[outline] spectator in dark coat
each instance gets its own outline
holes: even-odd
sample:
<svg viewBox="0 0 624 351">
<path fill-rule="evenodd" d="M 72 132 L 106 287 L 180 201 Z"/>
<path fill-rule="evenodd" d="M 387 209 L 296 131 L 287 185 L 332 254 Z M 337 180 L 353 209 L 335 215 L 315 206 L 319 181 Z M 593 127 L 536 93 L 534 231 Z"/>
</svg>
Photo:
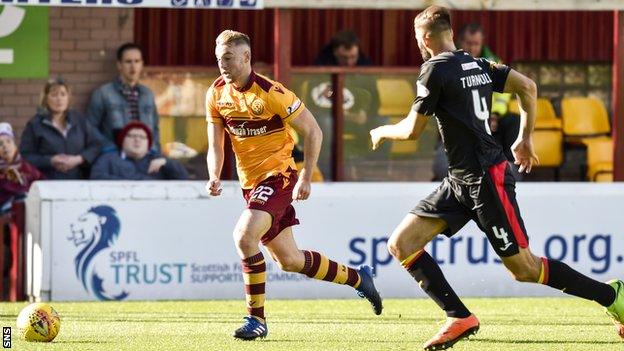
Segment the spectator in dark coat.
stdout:
<svg viewBox="0 0 624 351">
<path fill-rule="evenodd" d="M 19 153 L 15 144 L 14 135 L 10 124 L 3 122 L 0 125 L 0 214 L 7 213 L 11 208 L 12 202 L 22 200 L 26 195 L 31 185 L 34 181 L 44 179 L 43 175 L 32 165 L 23 159 Z"/>
<path fill-rule="evenodd" d="M 35 115 L 27 124 L 21 138 L 20 150 L 24 158 L 36 167 L 49 179 L 87 179 L 90 166 L 97 157 L 101 148 L 101 143 L 97 132 L 87 121 L 84 117 L 77 112 L 69 109 L 70 90 L 67 84 L 61 79 L 53 79 L 46 83 L 43 94 L 40 112 Z"/>
<path fill-rule="evenodd" d="M 188 179 L 188 174 L 185 168 L 179 163 L 173 160 L 168 159 L 158 154 L 149 151 L 152 146 L 153 140 L 150 128 L 141 122 L 137 121 L 131 121 L 117 134 L 117 146 L 121 151 L 102 154 L 94 164 L 91 174 L 91 179 L 104 180 L 183 180 Z"/>
<path fill-rule="evenodd" d="M 319 54 L 314 61 L 314 64 L 320 66 L 344 66 L 348 67 L 359 66 L 371 66 L 372 62 L 370 58 L 366 57 L 361 51 L 360 46 L 360 41 L 358 37 L 353 31 L 345 30 L 337 33 L 333 36 L 329 44 L 326 45 Z"/>
</svg>

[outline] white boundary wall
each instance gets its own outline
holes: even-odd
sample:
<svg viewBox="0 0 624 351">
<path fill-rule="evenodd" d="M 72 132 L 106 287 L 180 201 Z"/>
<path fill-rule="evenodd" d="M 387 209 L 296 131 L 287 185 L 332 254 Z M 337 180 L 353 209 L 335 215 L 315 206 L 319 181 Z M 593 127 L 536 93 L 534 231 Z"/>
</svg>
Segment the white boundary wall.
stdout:
<svg viewBox="0 0 624 351">
<path fill-rule="evenodd" d="M 239 262 L 231 237 L 233 227 L 244 205 L 238 183 L 226 181 L 221 198 L 209 198 L 202 182 L 61 182 L 36 182 L 27 201 L 27 292 L 32 299 L 54 300 L 139 299 L 222 299 L 241 298 L 243 293 Z M 408 274 L 388 254 L 385 247 L 387 236 L 410 209 L 438 185 L 430 183 L 327 183 L 313 185 L 312 198 L 295 205 L 301 225 L 295 227 L 295 236 L 301 248 L 315 249 L 336 260 L 354 265 L 371 264 L 377 269 L 376 283 L 385 297 L 411 297 L 424 295 Z M 582 272 L 601 280 L 624 276 L 624 184 L 554 183 L 520 183 L 517 190 L 519 202 L 534 253 L 561 259 Z M 514 282 L 496 257 L 485 237 L 474 224 L 469 224 L 451 240 L 441 236 L 427 249 L 440 263 L 448 278 L 461 296 L 507 296 L 562 295 L 546 287 Z M 355 296 L 351 288 L 310 280 L 298 274 L 281 272 L 274 264 L 269 264 L 267 298 L 342 298 Z M 119 222 L 119 235 L 96 248 L 98 239 L 115 231 L 115 216 Z M 109 206 L 117 215 L 93 215 L 92 207 Z M 100 214 L 107 208 L 99 207 Z"/>
</svg>

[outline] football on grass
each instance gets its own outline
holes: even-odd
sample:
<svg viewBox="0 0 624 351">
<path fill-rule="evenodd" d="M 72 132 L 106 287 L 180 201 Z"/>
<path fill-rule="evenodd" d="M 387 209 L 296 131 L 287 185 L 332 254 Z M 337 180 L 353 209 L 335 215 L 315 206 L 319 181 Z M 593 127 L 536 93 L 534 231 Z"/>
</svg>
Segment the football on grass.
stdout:
<svg viewBox="0 0 624 351">
<path fill-rule="evenodd" d="M 60 327 L 60 317 L 53 307 L 46 303 L 32 303 L 20 311 L 17 320 L 17 330 L 21 338 L 27 341 L 48 342 L 52 341 L 58 334 Z"/>
</svg>

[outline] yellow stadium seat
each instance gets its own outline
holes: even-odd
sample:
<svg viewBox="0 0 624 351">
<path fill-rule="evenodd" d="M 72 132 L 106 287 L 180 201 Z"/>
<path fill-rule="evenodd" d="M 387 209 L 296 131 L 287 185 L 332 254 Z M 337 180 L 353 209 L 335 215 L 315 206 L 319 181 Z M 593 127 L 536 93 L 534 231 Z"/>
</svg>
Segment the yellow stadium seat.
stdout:
<svg viewBox="0 0 624 351">
<path fill-rule="evenodd" d="M 612 171 L 610 172 L 598 172 L 594 177 L 594 181 L 597 182 L 613 182 L 613 173 Z"/>
<path fill-rule="evenodd" d="M 408 114 L 416 97 L 412 83 L 408 80 L 404 79 L 388 78 L 379 78 L 377 81 L 377 88 L 379 93 L 380 105 L 378 113 L 381 116 L 387 116 L 391 119 L 389 122 L 393 124 L 398 122 Z M 403 155 L 412 154 L 418 150 L 418 142 L 415 140 L 408 140 L 404 141 L 391 141 L 390 155 Z"/>
<path fill-rule="evenodd" d="M 180 118 L 184 118 L 185 125 L 186 135 L 184 143 L 188 146 L 194 149 L 199 152 L 206 152 L 208 148 L 207 131 L 207 123 L 204 117 L 178 117 Z"/>
<path fill-rule="evenodd" d="M 380 78 L 377 81 L 377 89 L 379 93 L 380 105 L 378 113 L 381 116 L 399 116 L 404 117 L 408 114 L 416 96 L 414 90 L 412 83 L 408 80 L 404 79 Z"/>
<path fill-rule="evenodd" d="M 564 157 L 563 156 L 563 136 L 560 130 L 535 130 L 533 139 L 535 151 L 540 161 L 539 167 L 558 167 L 562 165 Z"/>
<path fill-rule="evenodd" d="M 162 116 L 162 114 L 159 118 L 159 126 L 160 140 L 161 146 L 164 146 L 171 142 L 175 141 L 174 117 L 168 116 Z M 163 151 L 167 151 L 164 149 L 163 147 Z"/>
<path fill-rule="evenodd" d="M 613 172 L 613 140 L 609 137 L 600 137 L 596 138 L 589 138 L 583 139 L 583 143 L 587 146 L 587 178 L 591 181 L 595 181 L 599 178 L 603 181 L 607 181 L 609 173 L 612 180 Z"/>
<path fill-rule="evenodd" d="M 544 98 L 537 98 L 535 129 L 550 130 L 558 130 L 562 128 L 562 123 L 561 119 L 557 118 L 553 107 L 551 103 L 548 99 Z M 519 114 L 519 108 L 517 100 L 514 99 L 509 101 L 509 107 L 508 111 L 511 113 Z"/>
<path fill-rule="evenodd" d="M 602 101 L 595 98 L 572 97 L 562 99 L 562 107 L 563 131 L 565 136 L 572 137 L 598 136 L 608 134 L 611 130 L 608 116 L 604 105 Z"/>
</svg>

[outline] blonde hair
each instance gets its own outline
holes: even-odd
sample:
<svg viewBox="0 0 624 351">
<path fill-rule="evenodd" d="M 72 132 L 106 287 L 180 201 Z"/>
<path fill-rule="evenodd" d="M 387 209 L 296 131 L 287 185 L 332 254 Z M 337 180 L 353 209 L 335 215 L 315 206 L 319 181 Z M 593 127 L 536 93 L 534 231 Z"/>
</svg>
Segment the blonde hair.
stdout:
<svg viewBox="0 0 624 351">
<path fill-rule="evenodd" d="M 66 81 L 59 77 L 57 78 L 49 79 L 46 83 L 43 89 L 41 99 L 40 105 L 45 111 L 49 111 L 47 100 L 48 95 L 54 88 L 59 87 L 64 87 L 71 98 L 71 91 Z"/>
<path fill-rule="evenodd" d="M 216 39 L 216 45 L 232 45 L 236 46 L 238 45 L 245 44 L 251 48 L 250 40 L 249 36 L 241 32 L 236 31 L 232 30 L 225 30 L 219 34 L 219 35 Z"/>
</svg>

